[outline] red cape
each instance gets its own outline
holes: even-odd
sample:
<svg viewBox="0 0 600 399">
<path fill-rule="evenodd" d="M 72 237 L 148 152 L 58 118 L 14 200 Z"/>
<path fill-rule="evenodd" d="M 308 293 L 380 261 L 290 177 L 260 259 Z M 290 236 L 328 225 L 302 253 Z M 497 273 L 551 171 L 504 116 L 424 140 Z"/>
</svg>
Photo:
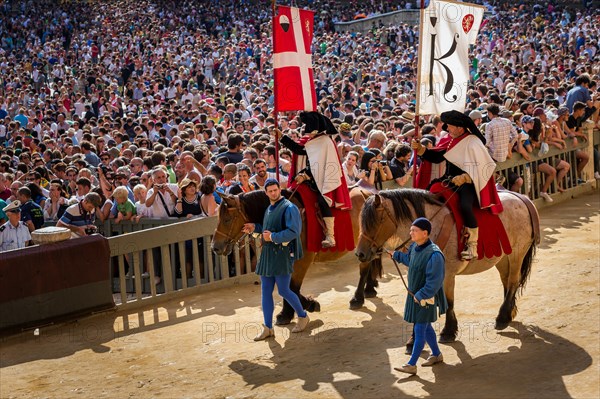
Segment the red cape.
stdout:
<svg viewBox="0 0 600 399">
<path fill-rule="evenodd" d="M 493 214 L 498 214 L 502 212 L 503 208 L 502 204 L 498 195 L 493 175 L 480 192 L 480 209 L 489 208 Z M 416 179 L 416 188 L 427 189 L 430 183 L 431 177 L 432 163 L 424 160 L 422 160 Z M 441 139 L 437 146 L 428 150 L 428 151 L 445 152 L 450 150 L 468 135 L 464 135 L 456 139 L 452 139 L 451 135 L 447 135 Z"/>
<path fill-rule="evenodd" d="M 332 204 L 334 204 L 333 208 L 344 210 L 351 210 L 352 205 L 345 177 L 342 171 L 340 182 L 342 183 L 336 189 L 323 195 L 330 199 Z M 294 190 L 298 185 L 294 178 L 298 172 L 296 169 L 298 161 L 298 154 L 292 154 L 292 162 L 289 177 L 290 175 L 288 189 Z M 312 138 L 309 135 L 299 138 L 301 139 L 297 143 L 303 146 Z M 336 148 L 333 140 L 330 140 L 336 154 L 340 169 L 343 171 L 342 165 Z"/>
</svg>

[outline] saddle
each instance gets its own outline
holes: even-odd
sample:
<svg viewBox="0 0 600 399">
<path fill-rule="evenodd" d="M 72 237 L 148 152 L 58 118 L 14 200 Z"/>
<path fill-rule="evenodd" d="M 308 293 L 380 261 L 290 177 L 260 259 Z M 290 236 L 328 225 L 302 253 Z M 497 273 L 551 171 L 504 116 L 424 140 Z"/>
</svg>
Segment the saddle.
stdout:
<svg viewBox="0 0 600 399">
<path fill-rule="evenodd" d="M 512 253 L 512 248 L 504 226 L 498 215 L 493 214 L 487 210 L 475 206 L 473 208 L 475 217 L 479 227 L 478 250 L 478 259 L 498 257 L 503 255 Z M 434 241 L 442 250 L 447 243 L 451 232 L 451 226 L 455 226 L 459 238 L 457 249 L 457 255 L 460 259 L 460 253 L 464 247 L 466 239 L 464 232 L 464 223 L 460 211 L 459 202 L 459 198 L 452 190 L 448 190 L 440 183 L 436 183 L 431 186 L 430 191 L 434 194 L 439 196 L 451 212 L 443 222 L 442 227 L 437 237 Z"/>
<path fill-rule="evenodd" d="M 334 230 L 336 245 L 335 247 L 324 249 L 321 244 L 323 236 L 324 225 L 322 216 L 317 205 L 317 193 L 312 190 L 305 183 L 298 186 L 293 198 L 299 197 L 300 200 L 304 207 L 306 239 L 306 251 L 315 252 L 331 251 L 338 252 L 352 251 L 355 247 L 350 211 L 331 208 L 333 215 L 336 219 Z"/>
</svg>

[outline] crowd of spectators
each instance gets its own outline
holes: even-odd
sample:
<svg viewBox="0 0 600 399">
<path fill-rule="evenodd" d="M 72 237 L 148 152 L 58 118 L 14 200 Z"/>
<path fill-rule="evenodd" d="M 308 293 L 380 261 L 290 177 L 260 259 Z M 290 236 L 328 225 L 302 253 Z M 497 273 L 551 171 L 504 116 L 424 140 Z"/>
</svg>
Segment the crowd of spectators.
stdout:
<svg viewBox="0 0 600 399">
<path fill-rule="evenodd" d="M 271 8 L 256 0 L 226 1 L 202 0 L 166 1 L 4 1 L 0 9 L 0 209 L 14 199 L 23 203 L 21 217 L 31 231 L 52 220 L 81 236 L 93 231 L 94 220 L 138 221 L 142 218 L 215 216 L 220 199 L 216 192 L 240 193 L 260 189 L 279 167 L 281 183 L 286 185 L 292 153 L 281 148 L 278 165 L 272 131 L 274 126 L 270 26 Z M 587 119 L 598 125 L 600 57 L 600 12 L 563 1 L 490 2 L 476 45 L 471 49 L 471 78 L 466 111 L 485 131 L 491 156 L 499 163 L 516 154 L 528 158 L 553 146 L 563 150 L 590 139 L 581 133 L 582 122 Z M 333 23 L 411 7 L 416 2 L 293 1 L 316 11 L 313 63 L 319 109 L 339 127 L 338 146 L 348 184 L 379 190 L 383 181 L 394 179 L 401 187 L 411 180 L 411 152 L 408 143 L 415 131 L 415 79 L 418 27 L 407 25 L 375 27 L 368 33 L 339 33 Z M 594 162 L 597 179 L 599 159 L 579 150 L 575 166 L 559 158 L 536 163 L 536 171 L 546 176 L 540 180 L 540 196 L 551 202 L 553 179 L 557 191 L 563 191 L 570 167 L 576 169 L 579 179 L 586 162 Z M 422 142 L 431 147 L 445 134 L 438 115 L 421 118 Z M 296 140 L 303 134 L 295 112 L 278 116 L 278 128 Z M 523 192 L 521 176 L 514 172 L 505 185 Z"/>
</svg>

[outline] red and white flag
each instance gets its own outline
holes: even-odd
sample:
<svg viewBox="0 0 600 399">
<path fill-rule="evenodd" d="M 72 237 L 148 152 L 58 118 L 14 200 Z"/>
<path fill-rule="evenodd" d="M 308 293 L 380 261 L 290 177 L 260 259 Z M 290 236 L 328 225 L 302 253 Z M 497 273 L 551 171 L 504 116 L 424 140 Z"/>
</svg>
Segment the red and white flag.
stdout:
<svg viewBox="0 0 600 399">
<path fill-rule="evenodd" d="M 274 77 L 275 109 L 279 111 L 295 111 L 299 110 L 310 111 L 316 111 L 316 100 L 311 53 L 311 45 L 313 37 L 314 15 L 312 11 L 299 9 L 294 7 L 278 6 L 278 14 L 274 17 L 273 26 L 273 38 L 274 48 L 273 55 Z"/>
</svg>

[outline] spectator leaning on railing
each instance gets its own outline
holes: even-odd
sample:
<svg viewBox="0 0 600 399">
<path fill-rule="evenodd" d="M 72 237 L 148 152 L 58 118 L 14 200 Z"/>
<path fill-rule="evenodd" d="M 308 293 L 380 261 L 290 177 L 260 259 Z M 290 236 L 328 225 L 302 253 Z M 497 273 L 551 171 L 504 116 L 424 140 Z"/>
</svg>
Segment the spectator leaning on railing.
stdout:
<svg viewBox="0 0 600 399">
<path fill-rule="evenodd" d="M 86 195 L 82 201 L 67 208 L 65 212 L 58 222 L 56 227 L 65 227 L 72 231 L 71 232 L 80 237 L 92 234 L 96 232 L 96 226 L 94 225 L 96 217 L 95 213 L 97 208 L 102 205 L 101 196 L 94 192 L 91 192 Z"/>
</svg>

